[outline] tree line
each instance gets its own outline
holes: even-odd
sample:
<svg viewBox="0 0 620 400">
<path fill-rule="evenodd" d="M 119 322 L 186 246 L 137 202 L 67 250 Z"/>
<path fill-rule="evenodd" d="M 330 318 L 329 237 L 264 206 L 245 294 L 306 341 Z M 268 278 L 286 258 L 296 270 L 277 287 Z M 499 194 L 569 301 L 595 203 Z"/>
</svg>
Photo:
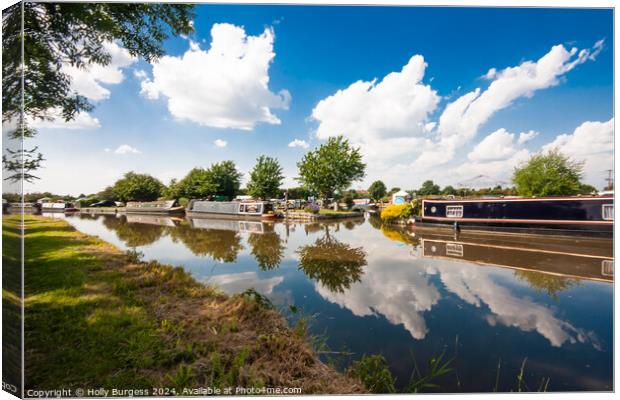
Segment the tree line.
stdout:
<svg viewBox="0 0 620 400">
<path fill-rule="evenodd" d="M 282 167 L 278 160 L 261 154 L 257 159 L 245 188 L 241 188 L 242 174 L 232 160 L 216 162 L 207 168 L 193 168 L 180 180 L 173 180 L 167 186 L 152 175 L 128 172 L 120 179 L 100 192 L 89 196 L 79 195 L 93 201 L 109 200 L 118 201 L 151 201 L 159 199 L 196 199 L 229 200 L 238 195 L 249 195 L 257 199 L 284 198 Z M 310 195 L 322 199 L 334 198 L 352 207 L 354 198 L 369 198 L 375 201 L 386 201 L 402 188 L 394 187 L 388 191 L 386 185 L 380 180 L 373 182 L 366 191 L 350 189 L 352 183 L 365 177 L 365 167 L 359 150 L 342 137 L 331 137 L 326 143 L 307 153 L 298 163 L 300 187 L 287 189 L 289 199 L 307 199 Z M 514 169 L 512 179 L 514 185 L 506 187 L 498 186 L 480 189 L 458 188 L 448 185 L 442 188 L 431 180 L 426 180 L 418 189 L 406 191 L 413 196 L 451 195 L 466 197 L 470 196 L 501 195 L 537 196 L 590 194 L 597 193 L 596 188 L 581 181 L 583 174 L 583 164 L 574 161 L 554 149 L 548 153 L 533 155 L 528 162 Z M 60 198 L 49 193 L 29 194 L 25 201 L 34 201 L 42 197 Z M 18 201 L 10 194 L 5 194 L 8 201 Z M 67 201 L 73 198 L 63 196 Z"/>
<path fill-rule="evenodd" d="M 197 199 L 230 200 L 239 195 L 249 195 L 257 199 L 281 198 L 284 196 L 282 167 L 277 159 L 264 155 L 257 157 L 254 167 L 249 174 L 249 180 L 245 188 L 240 188 L 243 175 L 232 160 L 217 162 L 206 168 L 197 167 L 192 169 L 180 180 L 174 179 L 167 185 L 151 175 L 131 171 L 99 193 L 81 196 L 92 201 L 108 200 L 113 201 L 151 201 L 159 199 Z M 298 163 L 300 187 L 287 189 L 289 199 L 306 199 L 310 196 L 328 198 L 340 195 L 355 181 L 364 177 L 366 165 L 362 161 L 360 151 L 341 136 L 331 138 L 317 149 L 309 151 Z"/>
<path fill-rule="evenodd" d="M 557 150 L 552 150 L 548 152 L 534 155 L 525 163 L 515 168 L 512 177 L 513 186 L 502 187 L 500 184 L 494 187 L 476 189 L 466 188 L 458 188 L 448 185 L 442 188 L 432 180 L 427 180 L 416 190 L 405 190 L 412 196 L 449 195 L 467 197 L 494 195 L 499 196 L 524 196 L 528 197 L 535 196 L 588 195 L 597 193 L 597 189 L 593 186 L 582 182 L 583 176 L 583 163 L 572 160 Z M 368 197 L 376 201 L 388 201 L 391 195 L 401 190 L 398 186 L 388 191 L 384 183 L 379 180 L 372 183 L 368 189 Z M 613 190 L 613 185 L 605 186 L 604 190 Z"/>
</svg>

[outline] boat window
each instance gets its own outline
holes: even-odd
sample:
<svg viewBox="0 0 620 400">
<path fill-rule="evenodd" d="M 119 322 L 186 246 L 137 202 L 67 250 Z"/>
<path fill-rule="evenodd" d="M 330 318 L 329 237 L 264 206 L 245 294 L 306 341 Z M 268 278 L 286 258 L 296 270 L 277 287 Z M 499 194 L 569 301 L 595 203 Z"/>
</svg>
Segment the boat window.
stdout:
<svg viewBox="0 0 620 400">
<path fill-rule="evenodd" d="M 612 260 L 604 260 L 602 261 L 602 265 L 601 274 L 604 276 L 613 276 L 614 274 L 614 261 Z"/>
<path fill-rule="evenodd" d="M 258 211 L 258 204 L 247 204 L 246 207 L 246 211 L 244 212 L 251 213 L 257 213 Z"/>
<path fill-rule="evenodd" d="M 446 209 L 446 217 L 453 218 L 462 218 L 463 216 L 463 206 L 458 205 L 460 206 L 447 206 Z"/>
<path fill-rule="evenodd" d="M 612 204 L 605 204 L 603 205 L 602 206 L 602 216 L 603 220 L 614 220 L 614 205 Z"/>
<path fill-rule="evenodd" d="M 446 246 L 446 255 L 450 256 L 463 257 L 463 245 L 456 243 L 447 243 Z"/>
<path fill-rule="evenodd" d="M 240 204 L 239 207 L 239 211 L 240 213 L 244 213 L 245 211 L 245 206 L 244 204 Z"/>
</svg>

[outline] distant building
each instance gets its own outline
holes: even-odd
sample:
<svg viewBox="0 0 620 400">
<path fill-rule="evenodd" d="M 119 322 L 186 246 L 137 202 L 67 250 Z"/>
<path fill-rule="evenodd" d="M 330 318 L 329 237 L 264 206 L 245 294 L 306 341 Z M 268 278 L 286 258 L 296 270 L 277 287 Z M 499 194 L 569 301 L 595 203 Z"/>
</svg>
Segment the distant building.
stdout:
<svg viewBox="0 0 620 400">
<path fill-rule="evenodd" d="M 372 200 L 368 198 L 363 198 L 359 199 L 354 199 L 353 202 L 354 205 L 367 205 L 372 203 Z"/>
<path fill-rule="evenodd" d="M 406 192 L 401 190 L 397 192 L 392 195 L 392 204 L 398 205 L 400 204 L 404 204 L 410 201 L 411 197 L 409 193 Z"/>
</svg>

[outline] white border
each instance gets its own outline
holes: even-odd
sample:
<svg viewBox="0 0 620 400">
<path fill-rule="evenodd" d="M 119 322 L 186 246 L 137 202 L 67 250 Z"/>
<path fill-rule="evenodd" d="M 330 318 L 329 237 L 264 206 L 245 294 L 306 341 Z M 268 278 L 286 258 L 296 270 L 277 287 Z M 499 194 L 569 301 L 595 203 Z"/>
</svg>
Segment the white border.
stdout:
<svg viewBox="0 0 620 400">
<path fill-rule="evenodd" d="M 575 7 L 586 8 L 615 8 L 617 3 L 612 0 L 592 0 L 588 1 L 580 0 L 479 0 L 475 1 L 461 0 L 444 0 L 438 1 L 426 0 L 422 1 L 402 0 L 383 1 L 379 0 L 339 0 L 335 1 L 325 0 L 304 1 L 292 0 L 273 0 L 269 1 L 253 0 L 239 0 L 235 1 L 195 1 L 195 3 L 216 4 L 283 4 L 300 5 L 304 4 L 325 5 L 368 5 L 435 6 L 461 6 L 504 7 L 546 7 L 569 8 Z M 539 399 L 543 397 L 547 399 L 603 399 L 612 398 L 613 394 L 603 393 L 576 393 L 538 394 L 484 394 L 462 395 L 397 395 L 400 397 L 405 396 L 417 399 L 452 399 L 456 396 L 473 398 L 482 395 L 486 398 L 499 399 Z M 614 12 L 614 78 L 618 75 L 619 67 L 616 61 L 620 36 L 616 28 L 615 11 Z M 615 323 L 618 319 L 619 312 L 614 289 L 614 348 L 617 348 L 620 336 L 615 328 Z M 614 388 L 618 388 L 620 380 L 615 370 L 615 365 L 616 358 L 614 353 Z M 0 400 L 16 398 L 5 392 L 0 390 Z M 4 0 L 2 5 L 3 9 L 17 2 L 13 0 Z M 618 114 L 618 103 L 614 101 L 614 117 Z M 166 2 L 187 3 L 187 0 L 169 0 Z M 614 167 L 617 171 L 620 161 L 614 158 Z M 322 396 L 321 399 L 334 399 L 341 396 Z M 618 243 L 614 242 L 614 255 L 618 249 Z M 395 396 L 380 395 L 375 398 L 386 398 Z M 619 231 L 617 225 L 614 229 L 614 237 Z M 362 398 L 362 396 L 346 396 L 350 398 Z M 616 89 L 614 83 L 614 100 L 616 99 Z M 86 2 L 97 2 L 94 0 L 82 0 Z M 143 0 L 143 2 L 157 2 L 152 0 Z M 618 142 L 615 137 L 614 150 Z M 66 0 L 55 0 L 60 3 Z M 268 398 L 260 396 L 255 398 Z M 117 2 L 128 2 L 128 0 Z"/>
</svg>

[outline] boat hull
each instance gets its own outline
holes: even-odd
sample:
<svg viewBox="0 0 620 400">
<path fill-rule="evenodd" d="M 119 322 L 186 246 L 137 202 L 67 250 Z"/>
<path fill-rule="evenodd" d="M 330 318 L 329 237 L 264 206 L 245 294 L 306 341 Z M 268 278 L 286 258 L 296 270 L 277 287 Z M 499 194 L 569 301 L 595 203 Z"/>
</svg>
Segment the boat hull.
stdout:
<svg viewBox="0 0 620 400">
<path fill-rule="evenodd" d="M 200 212 L 193 212 L 189 211 L 185 213 L 188 217 L 195 218 L 214 218 L 221 219 L 244 220 L 260 221 L 262 220 L 267 221 L 275 219 L 275 216 L 271 216 L 267 214 L 263 215 L 253 215 L 231 214 L 220 213 Z"/>
<path fill-rule="evenodd" d="M 181 206 L 180 207 L 164 208 L 147 208 L 145 207 L 125 208 L 124 211 L 127 214 L 141 214 L 164 215 L 180 215 L 185 212 L 185 208 Z"/>
</svg>

